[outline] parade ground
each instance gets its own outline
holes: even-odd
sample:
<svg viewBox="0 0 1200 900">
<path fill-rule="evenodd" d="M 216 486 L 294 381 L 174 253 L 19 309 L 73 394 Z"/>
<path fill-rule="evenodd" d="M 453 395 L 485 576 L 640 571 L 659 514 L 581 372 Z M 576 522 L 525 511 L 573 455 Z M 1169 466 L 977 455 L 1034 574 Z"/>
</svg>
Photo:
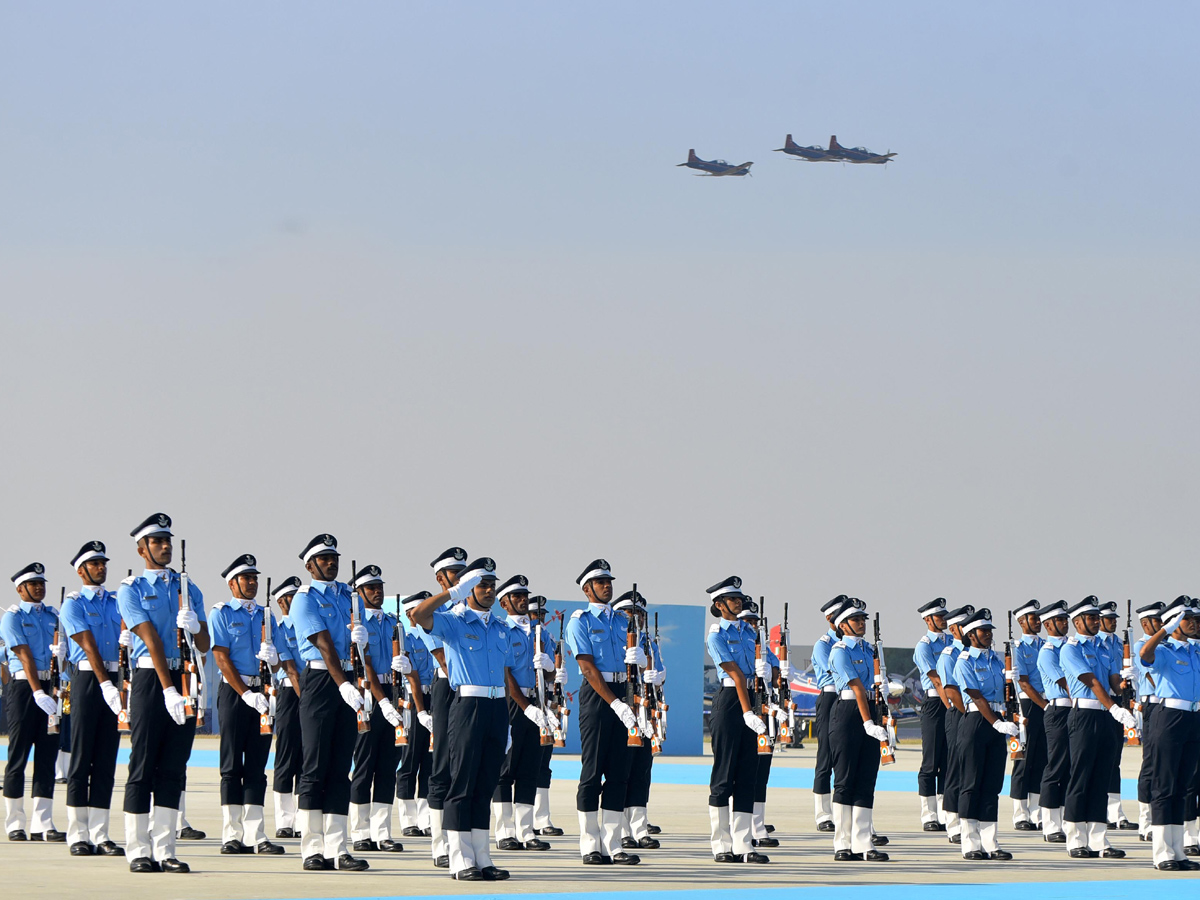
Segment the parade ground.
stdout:
<svg viewBox="0 0 1200 900">
<path fill-rule="evenodd" d="M 302 873 L 297 840 L 282 840 L 286 856 L 221 856 L 217 740 L 199 737 L 188 770 L 187 814 L 191 825 L 208 833 L 204 841 L 180 841 L 179 856 L 193 867 L 190 875 L 132 875 L 122 859 L 69 857 L 65 845 L 0 843 L 5 896 L 27 898 L 85 897 L 89 900 L 188 898 L 236 900 L 314 898 L 524 894 L 547 898 L 634 892 L 670 895 L 669 900 L 710 900 L 716 891 L 753 889 L 769 900 L 864 900 L 868 896 L 890 900 L 1017 899 L 1013 890 L 1037 892 L 1031 896 L 1069 900 L 1138 895 L 1149 885 L 1169 888 L 1172 897 L 1200 897 L 1200 879 L 1185 873 L 1159 873 L 1151 868 L 1149 846 L 1130 831 L 1112 833 L 1112 843 L 1130 854 L 1125 860 L 1070 860 L 1063 846 L 1043 843 L 1040 834 L 1012 831 L 1010 801 L 1001 797 L 1001 845 L 1016 856 L 1011 862 L 967 862 L 943 836 L 919 830 L 915 775 L 920 755 L 918 744 L 901 745 L 896 765 L 881 770 L 876 805 L 876 829 L 890 837 L 888 863 L 833 863 L 831 835 L 815 832 L 810 790 L 815 744 L 779 755 L 774 763 L 767 810 L 782 846 L 768 850 L 769 865 L 721 865 L 713 862 L 708 847 L 707 785 L 710 761 L 696 756 L 656 759 L 649 818 L 663 829 L 661 850 L 641 852 L 642 864 L 636 867 L 583 867 L 580 862 L 574 799 L 578 757 L 555 757 L 552 805 L 553 822 L 567 832 L 545 852 L 494 852 L 495 862 L 513 873 L 508 882 L 459 884 L 431 864 L 428 839 L 403 839 L 403 854 L 363 853 L 373 867 L 366 873 Z M 1125 812 L 1136 816 L 1133 784 L 1140 758 L 1136 748 L 1126 748 L 1123 760 Z M 121 803 L 125 766 L 119 763 L 112 826 L 113 839 L 123 842 Z M 56 788 L 54 821 L 65 828 L 64 787 Z M 268 802 L 268 833 L 275 833 Z"/>
</svg>

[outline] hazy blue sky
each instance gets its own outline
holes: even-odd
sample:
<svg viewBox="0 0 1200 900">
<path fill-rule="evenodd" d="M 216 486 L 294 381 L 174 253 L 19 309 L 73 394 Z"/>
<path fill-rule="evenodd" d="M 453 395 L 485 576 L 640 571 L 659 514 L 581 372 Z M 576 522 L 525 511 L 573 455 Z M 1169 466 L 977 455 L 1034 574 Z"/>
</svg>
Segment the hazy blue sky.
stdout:
<svg viewBox="0 0 1200 900">
<path fill-rule="evenodd" d="M 1181 3 L 830 4 L 60 3 L 0 2 L 0 274 L 4 441 L 0 573 L 42 558 L 57 582 L 75 583 L 66 561 L 85 539 L 106 539 L 122 575 L 133 559 L 127 531 L 153 510 L 171 512 L 210 601 L 223 595 L 218 571 L 239 552 L 255 552 L 274 578 L 301 572 L 296 554 L 316 531 L 335 531 L 349 557 L 383 565 L 391 592 L 431 587 L 427 562 L 452 542 L 491 556 L 550 596 L 577 597 L 573 577 L 598 554 L 657 602 L 702 602 L 704 587 L 734 572 L 775 605 L 789 598 L 797 626 L 840 591 L 887 611 L 893 639 L 911 642 L 921 631 L 913 609 L 934 595 L 1001 609 L 1029 597 L 1165 598 L 1200 589 L 1194 566 L 1198 283 L 1198 7 Z M 803 164 L 773 152 L 789 131 L 803 144 L 839 141 L 900 154 L 887 168 Z M 677 167 L 688 151 L 755 164 L 751 179 L 700 179 Z"/>
</svg>

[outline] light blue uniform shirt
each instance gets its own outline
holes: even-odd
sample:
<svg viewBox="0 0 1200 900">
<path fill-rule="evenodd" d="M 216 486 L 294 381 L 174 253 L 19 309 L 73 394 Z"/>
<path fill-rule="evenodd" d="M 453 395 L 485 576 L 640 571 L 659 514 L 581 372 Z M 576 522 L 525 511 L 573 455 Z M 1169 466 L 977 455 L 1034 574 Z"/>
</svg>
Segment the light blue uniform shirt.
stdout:
<svg viewBox="0 0 1200 900">
<path fill-rule="evenodd" d="M 936 672 L 937 660 L 943 650 L 951 644 L 953 640 L 950 635 L 944 632 L 928 632 L 920 638 L 914 650 L 914 661 L 919 671 L 922 689 L 926 696 L 936 696 L 936 690 L 928 672 L 932 671 Z"/>
<path fill-rule="evenodd" d="M 142 574 L 123 580 L 117 592 L 118 610 L 130 632 L 139 624 L 150 623 L 158 635 L 168 662 L 179 660 L 176 619 L 179 609 L 180 575 L 172 570 L 146 570 Z M 200 623 L 207 623 L 202 593 L 189 576 L 188 585 L 188 606 L 196 615 Z M 136 660 L 149 655 L 148 649 L 140 637 L 134 631 L 130 653 L 131 664 L 136 666 Z"/>
<path fill-rule="evenodd" d="M 754 644 L 752 634 L 747 635 L 739 626 L 739 622 L 724 620 L 711 628 L 706 639 L 708 654 L 719 670 L 723 662 L 735 662 L 744 675 L 752 677 L 755 673 Z M 720 671 L 721 678 L 725 675 L 724 670 Z"/>
<path fill-rule="evenodd" d="M 829 668 L 829 657 L 832 646 L 841 638 L 838 633 L 831 629 L 820 637 L 814 645 L 812 653 L 812 664 L 816 678 L 816 686 L 822 689 L 833 686 L 834 682 L 833 675 Z"/>
<path fill-rule="evenodd" d="M 232 599 L 214 605 L 210 616 L 211 646 L 225 648 L 236 671 L 245 678 L 259 675 L 260 663 L 256 656 L 262 642 L 264 608 L 253 601 L 249 601 L 250 610 L 245 609 L 245 601 Z M 272 631 L 277 629 L 272 614 Z"/>
<path fill-rule="evenodd" d="M 1123 640 L 1116 634 L 1108 634 L 1102 631 L 1095 638 L 1100 654 L 1106 665 L 1110 675 L 1118 675 L 1123 667 Z M 1110 683 L 1107 677 L 1102 680 L 1106 688 L 1110 688 Z"/>
<path fill-rule="evenodd" d="M 872 690 L 874 682 L 874 657 L 872 645 L 864 639 L 856 638 L 852 644 L 844 637 L 833 645 L 829 661 L 836 689 L 840 691 L 848 689 L 850 681 L 857 678 L 868 692 Z"/>
<path fill-rule="evenodd" d="M 962 690 L 955 673 L 955 667 L 958 657 L 965 648 L 961 642 L 952 638 L 950 645 L 944 648 L 937 661 L 937 672 L 944 687 L 953 687 Z M 964 704 L 966 699 L 964 696 Z"/>
<path fill-rule="evenodd" d="M 748 639 L 751 645 L 751 655 L 753 660 L 753 648 L 757 632 L 757 628 L 746 620 L 738 620 L 743 632 L 748 635 Z M 762 645 L 762 656 L 769 666 L 778 668 L 779 664 L 778 658 L 770 648 L 769 643 L 765 642 Z"/>
<path fill-rule="evenodd" d="M 379 610 L 365 609 L 363 624 L 366 628 L 369 636 L 366 654 L 377 674 L 385 674 L 391 671 L 392 645 L 397 620 L 395 615 Z"/>
<path fill-rule="evenodd" d="M 486 623 L 478 612 L 463 604 L 459 604 L 449 611 L 434 611 L 431 633 L 443 640 L 449 672 L 450 685 L 455 691 L 464 684 L 486 687 L 504 687 L 504 669 L 515 662 L 509 628 L 503 618 L 492 613 Z"/>
<path fill-rule="evenodd" d="M 1077 635 L 1067 639 L 1060 652 L 1060 663 L 1066 675 L 1070 696 L 1074 699 L 1097 699 L 1092 690 L 1079 680 L 1080 676 L 1090 673 L 1096 676 L 1106 690 L 1108 690 L 1109 662 L 1094 638 L 1086 639 L 1082 636 Z"/>
<path fill-rule="evenodd" d="M 574 656 L 589 655 L 600 673 L 622 673 L 626 672 L 625 657 L 628 620 L 623 613 L 612 611 L 607 605 L 590 603 L 588 607 L 572 614 L 567 629 L 567 642 Z"/>
<path fill-rule="evenodd" d="M 1194 703 L 1200 699 L 1200 658 L 1189 640 L 1182 642 L 1169 637 L 1155 648 L 1155 659 L 1153 664 L 1148 667 L 1155 680 L 1158 696 L 1163 699 L 1174 699 Z"/>
<path fill-rule="evenodd" d="M 1040 636 L 1023 634 L 1013 647 L 1013 662 L 1014 670 L 1018 680 L 1022 677 L 1027 677 L 1035 690 L 1044 695 L 1042 679 L 1038 667 L 1038 660 L 1041 649 L 1045 642 Z"/>
<path fill-rule="evenodd" d="M 1135 691 L 1138 699 L 1145 699 L 1151 696 L 1156 696 L 1156 688 L 1153 682 L 1153 675 L 1148 672 L 1140 657 L 1141 650 L 1149 637 L 1145 635 L 1133 643 L 1132 652 L 1132 665 L 1135 677 Z"/>
<path fill-rule="evenodd" d="M 420 636 L 412 632 L 405 632 L 405 647 L 414 671 L 423 687 L 427 687 L 431 684 L 435 674 L 436 663 L 430 651 Z"/>
<path fill-rule="evenodd" d="M 289 615 L 279 619 L 273 629 L 273 643 L 279 655 L 280 661 L 289 660 L 295 661 L 297 665 L 301 665 L 299 648 L 294 626 Z M 287 673 L 281 669 L 281 677 L 286 677 Z"/>
<path fill-rule="evenodd" d="M 958 655 L 954 670 L 956 679 L 964 694 L 969 690 L 976 690 L 981 692 L 985 701 L 989 703 L 1003 702 L 1005 681 L 1003 660 L 991 649 L 984 649 L 973 647 Z M 969 702 L 971 698 L 965 695 L 964 702 Z"/>
<path fill-rule="evenodd" d="M 116 594 L 105 589 L 86 586 L 79 591 L 68 594 L 63 605 L 60 615 L 64 631 L 70 636 L 86 631 L 91 632 L 101 658 L 108 663 L 118 661 L 121 616 L 117 606 Z M 71 640 L 69 644 L 69 661 L 76 666 L 87 658 L 82 646 Z"/>
<path fill-rule="evenodd" d="M 412 625 L 413 632 L 420 638 L 429 651 L 442 649 L 444 645 L 443 641 L 439 638 L 417 625 Z M 440 608 L 441 611 L 449 611 L 455 604 L 448 600 Z M 436 669 L 437 664 L 435 659 L 434 664 Z"/>
<path fill-rule="evenodd" d="M 306 663 L 323 659 L 319 650 L 309 639 L 323 631 L 329 632 L 337 658 L 348 664 L 350 657 L 351 590 L 344 582 L 329 583 L 314 580 L 309 586 L 303 586 L 294 594 L 289 614 L 293 624 L 298 642 L 301 659 Z M 360 596 L 357 600 L 360 621 L 365 620 L 365 609 Z"/>
<path fill-rule="evenodd" d="M 513 654 L 513 662 L 510 669 L 519 687 L 529 689 L 536 687 L 536 673 L 532 662 L 534 653 L 534 636 L 532 626 L 526 625 L 529 629 L 528 634 L 516 617 L 509 615 L 504 620 L 505 625 L 509 628 Z"/>
<path fill-rule="evenodd" d="M 0 621 L 0 630 L 10 655 L 10 672 L 22 666 L 20 660 L 13 649 L 22 646 L 28 646 L 39 672 L 50 669 L 51 654 L 49 649 L 58 623 L 58 612 L 44 603 L 32 603 L 20 601 L 15 610 L 9 609 Z"/>
<path fill-rule="evenodd" d="M 1043 688 L 1042 692 L 1044 697 L 1049 700 L 1056 699 L 1066 699 L 1070 694 L 1059 685 L 1058 680 L 1067 678 L 1061 664 L 1060 657 L 1061 650 L 1065 643 L 1065 638 L 1048 637 L 1043 643 L 1038 655 L 1037 668 Z"/>
</svg>

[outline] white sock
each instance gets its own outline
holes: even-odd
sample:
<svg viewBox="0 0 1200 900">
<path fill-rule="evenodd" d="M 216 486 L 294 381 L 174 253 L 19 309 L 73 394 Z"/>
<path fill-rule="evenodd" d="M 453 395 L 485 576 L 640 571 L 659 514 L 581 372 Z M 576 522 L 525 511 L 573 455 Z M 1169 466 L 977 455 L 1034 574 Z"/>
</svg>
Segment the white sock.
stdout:
<svg viewBox="0 0 1200 900">
<path fill-rule="evenodd" d="M 495 823 L 494 830 L 497 843 L 501 840 L 514 837 L 515 833 L 513 804 L 511 802 L 493 801 L 491 807 Z"/>
<path fill-rule="evenodd" d="M 832 794 L 814 794 L 814 810 L 815 820 L 817 824 L 833 820 L 832 805 Z"/>
<path fill-rule="evenodd" d="M 274 792 L 275 819 L 276 829 L 294 829 L 296 818 L 295 795 L 291 793 Z"/>
<path fill-rule="evenodd" d="M 632 836 L 638 840 L 650 836 L 648 818 L 648 812 L 647 807 L 643 806 L 631 807 L 626 810 Z"/>
<path fill-rule="evenodd" d="M 624 817 L 622 812 L 602 809 L 600 815 L 602 850 L 603 855 L 611 857 L 617 853 L 622 852 L 621 839 L 624 829 Z"/>
<path fill-rule="evenodd" d="M 768 836 L 765 826 L 765 802 L 755 802 L 752 817 L 752 826 L 754 839 L 762 839 Z"/>
<path fill-rule="evenodd" d="M 474 851 L 471 832 L 445 831 L 444 833 L 448 852 L 450 873 L 454 874 L 476 866 Z"/>
<path fill-rule="evenodd" d="M 301 832 L 301 854 L 302 860 L 317 856 L 324 856 L 324 826 L 323 815 L 320 810 L 310 810 L 301 808 L 296 811 L 296 823 Z"/>
<path fill-rule="evenodd" d="M 251 847 L 256 847 L 267 840 L 265 825 L 265 811 L 262 805 L 245 805 L 243 809 L 243 843 Z"/>
<path fill-rule="evenodd" d="M 161 862 L 167 859 L 176 858 L 176 827 L 179 815 L 178 810 L 161 807 L 156 807 L 154 811 L 151 839 L 154 860 Z"/>
<path fill-rule="evenodd" d="M 243 834 L 242 820 L 243 816 L 243 807 L 239 805 L 222 805 L 222 844 L 236 840 L 240 842 Z"/>
<path fill-rule="evenodd" d="M 400 806 L 399 813 L 402 830 L 412 827 L 419 827 L 417 824 L 417 801 L 413 799 L 403 799 L 399 800 Z"/>
<path fill-rule="evenodd" d="M 714 857 L 722 853 L 732 852 L 731 818 L 729 805 L 723 806 L 709 806 L 710 826 L 710 844 Z"/>
<path fill-rule="evenodd" d="M 733 812 L 731 816 L 731 824 L 730 833 L 733 853 L 742 857 L 753 851 L 753 814 L 744 812 Z"/>
<path fill-rule="evenodd" d="M 131 861 L 143 858 L 150 858 L 152 853 L 150 829 L 150 814 L 133 814 L 125 813 L 125 843 L 126 855 Z"/>
<path fill-rule="evenodd" d="M 1042 828 L 1042 832 L 1044 836 L 1060 833 L 1064 831 L 1063 819 L 1064 811 L 1062 807 L 1052 809 L 1042 808 L 1041 812 Z"/>
<path fill-rule="evenodd" d="M 57 755 L 55 765 L 55 775 L 56 779 L 66 779 L 69 771 L 71 760 L 71 753 L 68 751 L 60 750 Z"/>
<path fill-rule="evenodd" d="M 922 825 L 938 821 L 938 816 L 936 806 L 936 798 L 932 796 L 920 796 L 920 816 Z"/>
<path fill-rule="evenodd" d="M 1028 799 L 1013 799 L 1013 825 L 1025 822 L 1031 821 Z"/>
<path fill-rule="evenodd" d="M 1041 817 L 1040 794 L 1031 792 L 1028 797 L 1030 821 L 1036 825 L 1040 825 Z"/>
<path fill-rule="evenodd" d="M 1148 834 L 1151 826 L 1150 809 L 1150 805 L 1139 801 L 1138 805 L 1139 809 L 1139 832 L 1142 836 Z"/>
<path fill-rule="evenodd" d="M 55 830 L 52 820 L 53 798 L 34 797 L 31 821 L 31 833 L 42 834 L 50 830 Z"/>
<path fill-rule="evenodd" d="M 534 827 L 538 829 L 553 827 L 550 817 L 549 788 L 543 788 L 539 787 L 535 796 L 534 809 Z"/>
<path fill-rule="evenodd" d="M 1087 823 L 1065 822 L 1065 832 L 1067 839 L 1067 850 L 1087 848 L 1088 844 L 1088 827 Z"/>
<path fill-rule="evenodd" d="M 980 841 L 983 850 L 990 853 L 998 852 L 1000 849 L 998 842 L 998 822 L 985 822 L 981 821 L 979 825 Z"/>
<path fill-rule="evenodd" d="M 1174 850 L 1170 838 L 1174 836 L 1168 832 L 1174 826 L 1151 826 L 1150 830 L 1152 847 L 1152 860 L 1155 865 L 1175 859 Z"/>
<path fill-rule="evenodd" d="M 494 866 L 490 855 L 490 848 L 489 833 L 487 829 L 472 829 L 470 833 L 471 844 L 474 852 L 475 865 L 481 869 Z"/>
<path fill-rule="evenodd" d="M 600 823 L 600 811 L 578 811 L 580 831 L 580 845 L 581 857 L 593 852 L 599 852 L 603 853 Z"/>
<path fill-rule="evenodd" d="M 67 806 L 67 844 L 69 848 L 78 843 L 89 843 L 89 808 Z"/>
<path fill-rule="evenodd" d="M 947 837 L 961 834 L 962 826 L 962 821 L 959 815 L 955 812 L 945 811 L 946 821 L 946 831 Z"/>
<path fill-rule="evenodd" d="M 435 861 L 439 857 L 448 855 L 448 845 L 442 825 L 443 819 L 443 810 L 429 808 L 431 835 L 431 854 Z"/>
<path fill-rule="evenodd" d="M 1109 848 L 1111 846 L 1107 839 L 1107 823 L 1099 823 L 1093 822 L 1088 824 L 1088 845 L 1089 849 L 1099 852 Z"/>
<path fill-rule="evenodd" d="M 430 818 L 430 808 L 426 799 L 417 798 L 417 810 L 416 814 L 417 820 L 417 826 L 423 829 L 431 829 Z"/>
<path fill-rule="evenodd" d="M 870 807 L 851 807 L 851 851 L 857 854 L 868 852 L 874 848 L 871 839 L 873 831 L 872 825 L 873 811 Z"/>
<path fill-rule="evenodd" d="M 973 819 L 962 818 L 961 845 L 961 849 L 964 856 L 969 852 L 978 851 L 982 850 L 981 832 L 980 821 Z"/>
<path fill-rule="evenodd" d="M 371 837 L 377 844 L 392 839 L 391 830 L 392 804 L 378 803 L 373 802 L 371 806 L 370 829 Z"/>
<path fill-rule="evenodd" d="M 516 839 L 523 844 L 534 839 L 533 826 L 534 808 L 532 804 L 514 803 L 514 834 Z"/>
<path fill-rule="evenodd" d="M 356 842 L 370 840 L 370 821 L 371 807 L 370 803 L 363 804 L 355 803 L 350 805 L 350 839 Z"/>
<path fill-rule="evenodd" d="M 325 814 L 323 818 L 324 834 L 324 856 L 329 859 L 337 860 L 340 856 L 349 852 L 348 839 L 348 816 L 339 814 Z"/>
<path fill-rule="evenodd" d="M 834 837 L 834 848 L 835 852 L 843 850 L 850 851 L 853 845 L 853 808 L 848 805 L 832 802 L 832 815 L 835 826 Z"/>
<path fill-rule="evenodd" d="M 88 815 L 89 841 L 94 845 L 99 845 L 110 841 L 109 830 L 109 820 L 110 814 L 108 809 L 89 808 Z"/>
<path fill-rule="evenodd" d="M 26 819 L 23 797 L 11 798 L 5 797 L 6 818 L 5 833 L 7 834 L 17 830 L 26 830 Z"/>
</svg>

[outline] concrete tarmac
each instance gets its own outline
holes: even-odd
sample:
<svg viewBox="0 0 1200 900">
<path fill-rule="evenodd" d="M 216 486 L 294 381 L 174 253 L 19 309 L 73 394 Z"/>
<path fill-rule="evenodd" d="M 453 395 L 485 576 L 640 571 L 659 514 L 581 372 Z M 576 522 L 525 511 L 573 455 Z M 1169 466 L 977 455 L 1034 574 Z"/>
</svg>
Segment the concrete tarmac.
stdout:
<svg viewBox="0 0 1200 900">
<path fill-rule="evenodd" d="M 635 867 L 584 867 L 580 862 L 574 781 L 556 780 L 552 789 L 553 822 L 567 832 L 546 852 L 494 852 L 495 863 L 512 871 L 510 881 L 460 885 L 432 866 L 428 839 L 403 839 L 403 854 L 363 854 L 373 866 L 367 873 L 303 873 L 297 840 L 278 841 L 288 849 L 283 857 L 220 855 L 219 772 L 212 767 L 191 767 L 188 776 L 187 812 L 191 824 L 209 834 L 202 842 L 179 841 L 178 855 L 193 867 L 190 875 L 132 875 L 122 859 L 69 857 L 65 845 L 0 842 L 0 865 L 6 897 L 35 898 L 81 897 L 90 900 L 129 900 L 173 898 L 311 898 L 513 894 L 552 892 L 575 893 L 884 884 L 897 885 L 1111 880 L 1198 881 L 1188 873 L 1159 873 L 1151 867 L 1149 844 L 1138 841 L 1136 832 L 1113 832 L 1112 843 L 1130 854 L 1126 860 L 1070 860 L 1062 844 L 1045 844 L 1039 834 L 1011 830 L 1011 800 L 1001 797 L 1001 845 L 1016 856 L 1011 862 L 966 862 L 942 834 L 921 832 L 916 794 L 888 792 L 876 794 L 876 831 L 890 836 L 889 863 L 833 863 L 831 835 L 815 832 L 811 791 L 772 788 L 766 810 L 782 846 L 768 850 L 770 865 L 714 864 L 708 842 L 707 789 L 702 786 L 654 784 L 649 810 L 651 821 L 663 828 L 662 849 L 641 852 L 642 864 Z M 777 755 L 774 767 L 813 767 L 815 746 L 811 741 L 805 748 Z M 122 794 L 126 767 L 119 765 L 112 820 L 112 839 L 123 842 Z M 915 771 L 919 764 L 919 746 L 901 745 L 894 769 Z M 1125 748 L 1123 777 L 1135 778 L 1141 755 L 1136 748 Z M 55 825 L 65 831 L 64 786 L 56 787 Z M 216 750 L 216 739 L 197 738 L 196 749 Z M 1136 819 L 1136 799 L 1125 798 L 1125 812 Z M 268 793 L 268 832 L 275 833 L 270 797 Z M 662 762 L 701 762 L 692 758 L 663 758 Z"/>
</svg>

